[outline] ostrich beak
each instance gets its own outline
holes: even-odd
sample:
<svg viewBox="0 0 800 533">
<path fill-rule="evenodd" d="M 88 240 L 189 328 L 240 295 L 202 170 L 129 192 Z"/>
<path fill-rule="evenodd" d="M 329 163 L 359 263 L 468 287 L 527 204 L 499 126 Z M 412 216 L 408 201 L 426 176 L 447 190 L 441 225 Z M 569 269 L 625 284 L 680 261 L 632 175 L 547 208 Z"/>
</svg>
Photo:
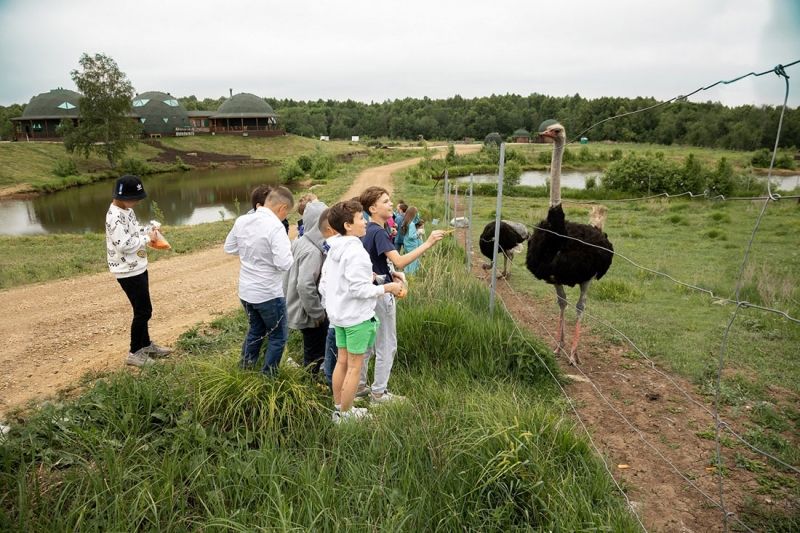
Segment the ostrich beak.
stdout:
<svg viewBox="0 0 800 533">
<path fill-rule="evenodd" d="M 548 130 L 547 130 L 539 133 L 541 136 L 553 139 L 555 138 L 555 135 L 552 131 Z"/>
</svg>

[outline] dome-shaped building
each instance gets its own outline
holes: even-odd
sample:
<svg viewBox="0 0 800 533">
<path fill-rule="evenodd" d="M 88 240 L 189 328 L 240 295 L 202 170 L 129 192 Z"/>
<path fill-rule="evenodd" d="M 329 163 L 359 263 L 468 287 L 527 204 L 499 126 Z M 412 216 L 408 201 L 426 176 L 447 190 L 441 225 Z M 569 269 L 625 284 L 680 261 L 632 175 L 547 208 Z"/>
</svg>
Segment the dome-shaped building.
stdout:
<svg viewBox="0 0 800 533">
<path fill-rule="evenodd" d="M 145 136 L 175 136 L 191 132 L 191 126 L 187 111 L 176 98 L 167 93 L 155 91 L 149 91 L 135 96 L 132 101 L 132 114 L 142 125 Z"/>
<path fill-rule="evenodd" d="M 263 136 L 283 135 L 284 131 L 278 128 L 277 116 L 273 109 L 264 99 L 249 93 L 241 93 L 233 95 L 220 106 L 217 111 L 210 116 L 211 126 L 211 131 L 215 133 Z"/>
<path fill-rule="evenodd" d="M 518 143 L 529 143 L 531 136 L 530 132 L 523 128 L 519 128 L 512 133 L 513 142 Z"/>
<path fill-rule="evenodd" d="M 79 115 L 79 103 L 82 95 L 74 91 L 61 88 L 57 88 L 48 92 L 39 94 L 33 97 L 25 108 L 21 116 L 11 119 L 15 126 L 15 140 L 43 140 L 60 138 L 57 129 L 62 120 L 69 119 L 76 125 Z"/>
</svg>

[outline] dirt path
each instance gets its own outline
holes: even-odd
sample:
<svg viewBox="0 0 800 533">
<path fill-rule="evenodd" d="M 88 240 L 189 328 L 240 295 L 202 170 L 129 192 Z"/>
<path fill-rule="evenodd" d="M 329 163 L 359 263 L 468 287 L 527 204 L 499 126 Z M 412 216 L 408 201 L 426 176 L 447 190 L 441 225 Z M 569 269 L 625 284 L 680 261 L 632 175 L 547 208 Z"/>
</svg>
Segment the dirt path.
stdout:
<svg viewBox="0 0 800 533">
<path fill-rule="evenodd" d="M 34 400 L 42 399 L 74 385 L 88 372 L 104 372 L 121 367 L 127 350 L 131 312 L 129 304 L 113 277 L 103 273 L 21 287 L 0 292 L 0 422 L 8 410 Z M 172 344 L 182 333 L 201 322 L 206 322 L 237 307 L 238 260 L 223 253 L 220 247 L 155 262 L 149 266 L 151 290 L 154 312 L 150 325 L 152 339 L 160 343 Z M 419 157 L 365 170 L 359 174 L 342 198 L 351 198 L 371 184 L 392 189 L 392 173 L 418 163 Z M 481 145 L 456 146 L 459 153 L 479 150 Z"/>
</svg>

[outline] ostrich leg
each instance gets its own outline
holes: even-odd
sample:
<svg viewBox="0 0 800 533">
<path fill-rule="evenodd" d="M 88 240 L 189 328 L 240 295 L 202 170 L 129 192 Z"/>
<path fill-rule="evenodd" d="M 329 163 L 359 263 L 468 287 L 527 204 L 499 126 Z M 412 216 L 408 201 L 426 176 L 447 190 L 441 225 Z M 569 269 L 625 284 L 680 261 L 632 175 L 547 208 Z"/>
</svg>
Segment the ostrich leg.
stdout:
<svg viewBox="0 0 800 533">
<path fill-rule="evenodd" d="M 503 254 L 504 265 L 502 274 L 499 277 L 506 279 L 508 275 L 508 257 L 507 255 L 504 251 Z"/>
<path fill-rule="evenodd" d="M 575 365 L 579 364 L 580 360 L 577 351 L 581 330 L 581 321 L 583 312 L 585 308 L 586 296 L 591 280 L 580 284 L 580 295 L 577 304 L 576 304 L 577 318 L 571 349 L 568 357 L 570 364 Z"/>
<path fill-rule="evenodd" d="M 557 300 L 560 310 L 557 334 L 558 342 L 555 351 L 556 355 L 562 354 L 564 350 L 565 325 L 564 324 L 565 310 L 568 303 L 566 293 L 562 285 L 556 284 L 555 287 L 557 295 Z"/>
</svg>

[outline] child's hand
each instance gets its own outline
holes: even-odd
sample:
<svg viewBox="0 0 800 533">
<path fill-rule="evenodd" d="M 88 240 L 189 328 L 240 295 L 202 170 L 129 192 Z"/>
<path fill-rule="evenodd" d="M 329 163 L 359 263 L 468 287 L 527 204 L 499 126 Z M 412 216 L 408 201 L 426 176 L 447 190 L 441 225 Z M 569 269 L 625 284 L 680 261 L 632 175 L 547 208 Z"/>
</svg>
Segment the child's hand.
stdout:
<svg viewBox="0 0 800 533">
<path fill-rule="evenodd" d="M 398 297 L 402 288 L 402 284 L 398 282 L 390 282 L 392 283 L 387 283 L 383 285 L 385 293 L 390 293 Z"/>
<path fill-rule="evenodd" d="M 432 245 L 436 243 L 442 239 L 446 233 L 442 230 L 434 230 L 429 237 L 426 242 L 430 245 Z"/>
<path fill-rule="evenodd" d="M 401 282 L 406 282 L 406 277 L 404 273 L 402 272 L 392 272 L 392 276 L 394 280 Z"/>
</svg>

